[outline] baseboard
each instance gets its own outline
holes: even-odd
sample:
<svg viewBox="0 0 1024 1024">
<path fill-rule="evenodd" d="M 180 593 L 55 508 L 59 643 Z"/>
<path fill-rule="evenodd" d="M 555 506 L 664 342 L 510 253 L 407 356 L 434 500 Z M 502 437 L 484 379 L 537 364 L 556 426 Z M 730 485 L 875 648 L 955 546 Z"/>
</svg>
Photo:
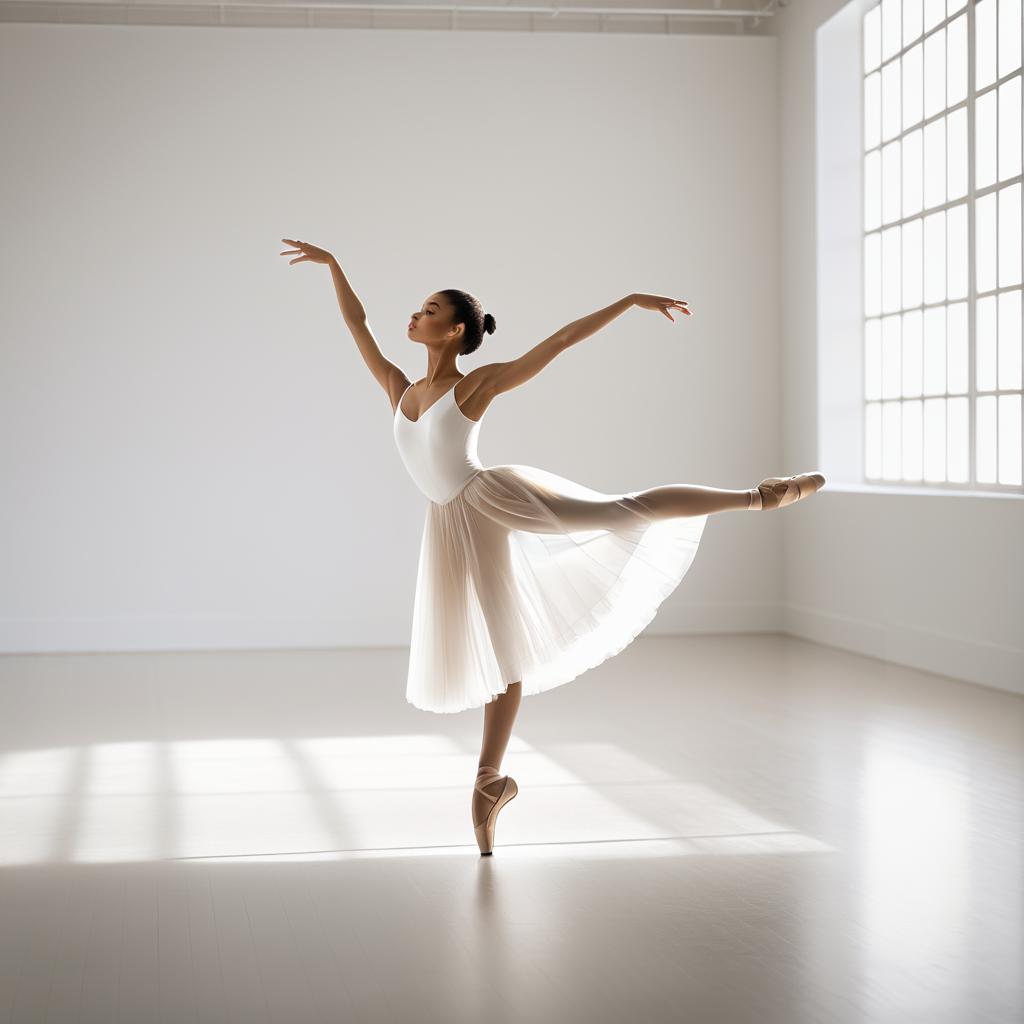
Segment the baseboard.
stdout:
<svg viewBox="0 0 1024 1024">
<path fill-rule="evenodd" d="M 113 653 L 181 651 L 325 649 L 406 646 L 409 641 L 408 627 L 387 623 L 376 624 L 338 619 L 256 619 L 196 616 L 125 616 L 100 619 L 16 618 L 0 619 L 0 654 L 67 653 Z M 778 632 L 782 629 L 780 607 L 775 601 L 666 603 L 642 635 L 659 635 Z"/>
<path fill-rule="evenodd" d="M 900 624 L 874 622 L 783 602 L 780 606 L 783 631 L 795 636 L 918 669 L 1017 694 L 1024 695 L 1024 650 L 986 643 Z"/>
<path fill-rule="evenodd" d="M 641 635 L 657 636 L 732 633 L 784 633 L 899 664 L 993 688 L 1024 695 L 1024 651 L 902 625 L 874 622 L 782 602 L 753 601 L 685 604 L 664 608 Z M 407 634 L 388 636 L 389 629 L 350 635 L 352 625 L 330 620 L 261 621 L 220 619 L 135 617 L 106 620 L 0 620 L 0 654 L 217 650 L 335 649 L 341 647 L 402 646 L 408 643 Z"/>
</svg>

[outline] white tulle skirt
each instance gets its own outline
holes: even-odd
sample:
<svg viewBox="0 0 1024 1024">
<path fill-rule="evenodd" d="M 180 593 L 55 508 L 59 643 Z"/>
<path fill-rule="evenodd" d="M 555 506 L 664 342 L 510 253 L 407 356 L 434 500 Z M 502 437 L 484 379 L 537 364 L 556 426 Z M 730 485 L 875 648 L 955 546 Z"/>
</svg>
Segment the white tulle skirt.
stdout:
<svg viewBox="0 0 1024 1024">
<path fill-rule="evenodd" d="M 622 650 L 649 622 L 692 564 L 708 515 L 657 518 L 633 492 L 608 495 L 547 471 L 522 464 L 484 467 L 453 498 L 443 504 L 428 501 L 418 566 L 406 696 L 410 703 L 423 710 L 448 714 L 484 705 L 518 681 L 524 696 L 545 691 L 572 680 Z"/>
</svg>

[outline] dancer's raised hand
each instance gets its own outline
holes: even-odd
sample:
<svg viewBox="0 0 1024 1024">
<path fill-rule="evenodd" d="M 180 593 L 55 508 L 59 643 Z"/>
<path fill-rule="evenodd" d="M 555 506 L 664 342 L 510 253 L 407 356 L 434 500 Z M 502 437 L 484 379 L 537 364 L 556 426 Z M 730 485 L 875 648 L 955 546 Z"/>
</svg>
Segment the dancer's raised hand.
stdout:
<svg viewBox="0 0 1024 1024">
<path fill-rule="evenodd" d="M 640 293 L 635 293 L 633 297 L 634 304 L 642 308 L 660 311 L 674 323 L 674 319 L 668 311 L 670 309 L 676 309 L 692 317 L 691 311 L 687 308 L 688 304 L 686 300 L 681 300 L 670 297 L 652 294 Z"/>
<path fill-rule="evenodd" d="M 310 243 L 283 238 L 282 241 L 298 248 L 283 251 L 279 255 L 293 255 L 298 252 L 303 254 L 289 261 L 289 265 L 305 261 L 309 261 L 326 264 L 333 258 L 331 253 Z"/>
</svg>

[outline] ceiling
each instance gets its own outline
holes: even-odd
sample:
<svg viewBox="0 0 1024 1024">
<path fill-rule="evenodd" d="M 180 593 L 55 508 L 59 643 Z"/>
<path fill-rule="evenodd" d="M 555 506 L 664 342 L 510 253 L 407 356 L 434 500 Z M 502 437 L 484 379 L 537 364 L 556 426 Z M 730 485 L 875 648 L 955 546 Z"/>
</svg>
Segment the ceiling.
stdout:
<svg viewBox="0 0 1024 1024">
<path fill-rule="evenodd" d="M 532 3 L 527 0 L 502 0 L 438 3 L 421 0 L 389 0 L 385 2 L 336 0 L 58 0 L 0 0 L 0 22 L 25 22 L 163 25 L 391 29 L 462 31 L 592 32 L 596 33 L 663 34 L 774 34 L 773 18 L 790 0 L 584 0 L 577 3 Z"/>
</svg>

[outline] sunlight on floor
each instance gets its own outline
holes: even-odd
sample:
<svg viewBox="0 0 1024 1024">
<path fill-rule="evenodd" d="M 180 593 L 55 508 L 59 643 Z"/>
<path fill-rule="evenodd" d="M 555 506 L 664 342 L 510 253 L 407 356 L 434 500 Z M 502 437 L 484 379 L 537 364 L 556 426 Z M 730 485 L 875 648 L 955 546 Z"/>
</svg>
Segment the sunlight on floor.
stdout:
<svg viewBox="0 0 1024 1024">
<path fill-rule="evenodd" d="M 469 821 L 471 793 L 477 758 L 454 741 L 440 736 L 414 734 L 303 739 L 260 738 L 100 744 L 84 747 L 10 752 L 0 758 L 0 864 L 131 862 L 168 859 L 274 861 L 462 854 L 475 847 Z M 545 754 L 514 736 L 503 766 L 515 775 L 521 793 L 501 815 L 500 841 L 506 855 L 522 860 L 551 855 L 593 859 L 829 851 L 833 848 L 763 817 L 702 783 L 681 780 L 612 743 L 560 743 Z"/>
<path fill-rule="evenodd" d="M 970 772 L 963 743 L 951 732 L 938 745 L 933 737 L 923 742 L 919 731 L 879 722 L 870 726 L 865 739 L 861 812 L 862 920 L 864 929 L 876 937 L 865 957 L 864 974 L 881 987 L 901 983 L 893 964 L 912 954 L 929 956 L 937 964 L 970 942 L 965 928 L 970 916 L 972 873 L 978 866 L 971 863 Z"/>
</svg>

